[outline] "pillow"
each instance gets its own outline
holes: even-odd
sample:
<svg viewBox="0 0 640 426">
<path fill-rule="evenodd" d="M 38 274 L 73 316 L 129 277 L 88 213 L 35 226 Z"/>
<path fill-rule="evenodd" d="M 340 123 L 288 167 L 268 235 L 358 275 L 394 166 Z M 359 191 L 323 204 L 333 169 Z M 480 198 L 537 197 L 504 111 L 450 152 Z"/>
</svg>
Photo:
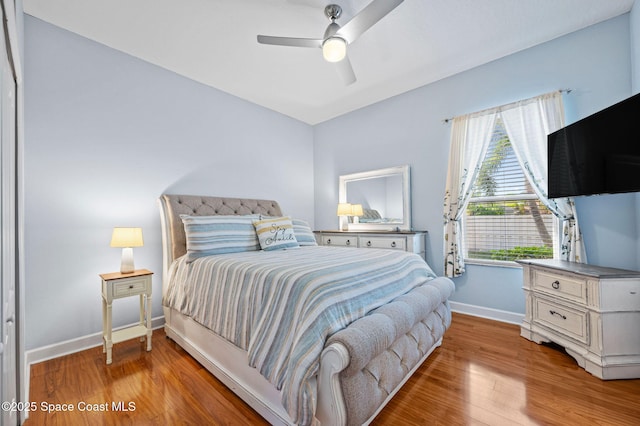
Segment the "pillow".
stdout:
<svg viewBox="0 0 640 426">
<path fill-rule="evenodd" d="M 302 220 L 296 219 L 292 219 L 293 230 L 297 241 L 300 246 L 318 246 L 314 235 L 308 223 Z"/>
<path fill-rule="evenodd" d="M 373 209 L 363 209 L 363 212 L 362 219 L 371 220 L 381 219 L 380 213 L 377 210 Z"/>
<path fill-rule="evenodd" d="M 252 222 L 260 217 L 257 215 L 233 215 L 199 216 L 181 215 L 185 230 L 187 251 L 187 262 L 191 262 L 200 257 L 218 254 L 260 250 L 260 245 Z"/>
<path fill-rule="evenodd" d="M 289 248 L 299 247 L 293 228 L 292 222 L 290 217 L 279 217 L 275 218 L 268 218 L 260 220 L 254 220 L 253 223 L 261 248 L 266 251 Z"/>
</svg>

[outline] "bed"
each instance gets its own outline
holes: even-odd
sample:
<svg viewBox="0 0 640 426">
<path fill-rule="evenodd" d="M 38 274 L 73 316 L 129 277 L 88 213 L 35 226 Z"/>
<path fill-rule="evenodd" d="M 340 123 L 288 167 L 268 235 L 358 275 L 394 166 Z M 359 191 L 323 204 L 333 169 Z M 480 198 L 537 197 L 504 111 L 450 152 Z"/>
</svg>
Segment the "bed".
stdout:
<svg viewBox="0 0 640 426">
<path fill-rule="evenodd" d="M 282 250 L 258 249 L 215 252 L 198 252 L 194 228 L 205 223 L 251 219 L 254 224 L 284 219 L 277 201 L 165 194 L 159 198 L 163 244 L 163 303 L 166 333 L 222 382 L 272 424 L 360 425 L 369 423 L 413 373 L 442 342 L 442 337 L 452 321 L 448 299 L 455 289 L 449 278 L 437 277 L 418 255 L 392 250 L 340 248 L 317 246 L 304 222 L 288 219 L 295 225 L 292 229 L 300 242 L 298 247 L 286 247 Z M 297 303 L 298 311 L 282 296 L 299 292 L 307 294 L 308 301 Z M 334 301 L 320 301 L 316 294 L 329 288 Z M 235 294 L 221 306 L 212 307 L 228 293 Z M 295 331 L 277 327 L 296 323 Z M 224 284 L 231 276 L 234 280 L 232 285 Z M 339 291 L 329 285 L 343 285 Z M 294 284 L 274 285 L 275 281 Z M 365 264 L 376 264 L 379 270 Z M 278 243 L 288 243 L 284 237 Z"/>
</svg>

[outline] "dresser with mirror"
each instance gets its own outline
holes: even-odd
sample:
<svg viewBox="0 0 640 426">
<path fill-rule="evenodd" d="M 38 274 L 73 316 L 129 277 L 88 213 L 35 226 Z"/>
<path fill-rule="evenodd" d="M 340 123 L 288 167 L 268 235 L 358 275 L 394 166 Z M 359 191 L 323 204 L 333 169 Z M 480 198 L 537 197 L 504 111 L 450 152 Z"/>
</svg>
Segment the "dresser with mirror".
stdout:
<svg viewBox="0 0 640 426">
<path fill-rule="evenodd" d="M 399 250 L 415 253 L 426 259 L 426 231 L 413 230 L 411 222 L 410 177 L 410 166 L 405 165 L 343 175 L 339 176 L 339 202 L 337 212 L 339 223 L 337 230 L 315 231 L 316 239 L 319 245 L 365 248 L 379 248 Z"/>
</svg>

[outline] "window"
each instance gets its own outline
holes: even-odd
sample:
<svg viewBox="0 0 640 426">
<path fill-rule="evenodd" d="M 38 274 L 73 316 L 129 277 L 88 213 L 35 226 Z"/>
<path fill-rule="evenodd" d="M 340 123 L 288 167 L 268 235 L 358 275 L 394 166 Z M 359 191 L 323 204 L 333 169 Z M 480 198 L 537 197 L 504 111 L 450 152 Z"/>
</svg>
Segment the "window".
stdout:
<svg viewBox="0 0 640 426">
<path fill-rule="evenodd" d="M 524 258 L 554 258 L 554 230 L 557 229 L 555 215 L 539 200 L 519 164 L 501 118 L 497 117 L 487 151 L 481 164 L 466 207 L 463 220 L 464 248 L 464 258 L 468 261 L 511 261 Z"/>
<path fill-rule="evenodd" d="M 547 135 L 563 126 L 564 119 L 561 92 L 557 91 L 510 104 L 452 118 L 451 141 L 444 200 L 444 275 L 450 277 L 457 277 L 465 273 L 465 263 L 467 259 L 479 262 L 502 262 L 525 257 L 551 257 L 574 262 L 584 262 L 586 253 L 580 232 L 573 199 L 549 199 L 546 194 L 547 156 Z M 550 213 L 557 219 L 552 219 Z"/>
</svg>

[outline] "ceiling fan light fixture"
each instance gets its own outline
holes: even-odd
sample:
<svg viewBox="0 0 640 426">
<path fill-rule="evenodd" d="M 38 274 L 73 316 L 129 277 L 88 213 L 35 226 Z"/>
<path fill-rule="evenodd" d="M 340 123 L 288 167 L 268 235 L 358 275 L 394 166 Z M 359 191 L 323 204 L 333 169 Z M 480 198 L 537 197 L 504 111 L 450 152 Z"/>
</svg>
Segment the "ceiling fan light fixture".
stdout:
<svg viewBox="0 0 640 426">
<path fill-rule="evenodd" d="M 324 59 L 329 62 L 338 62 L 344 59 L 346 55 L 346 41 L 339 37 L 329 37 L 323 42 L 322 47 L 322 51 Z"/>
</svg>

